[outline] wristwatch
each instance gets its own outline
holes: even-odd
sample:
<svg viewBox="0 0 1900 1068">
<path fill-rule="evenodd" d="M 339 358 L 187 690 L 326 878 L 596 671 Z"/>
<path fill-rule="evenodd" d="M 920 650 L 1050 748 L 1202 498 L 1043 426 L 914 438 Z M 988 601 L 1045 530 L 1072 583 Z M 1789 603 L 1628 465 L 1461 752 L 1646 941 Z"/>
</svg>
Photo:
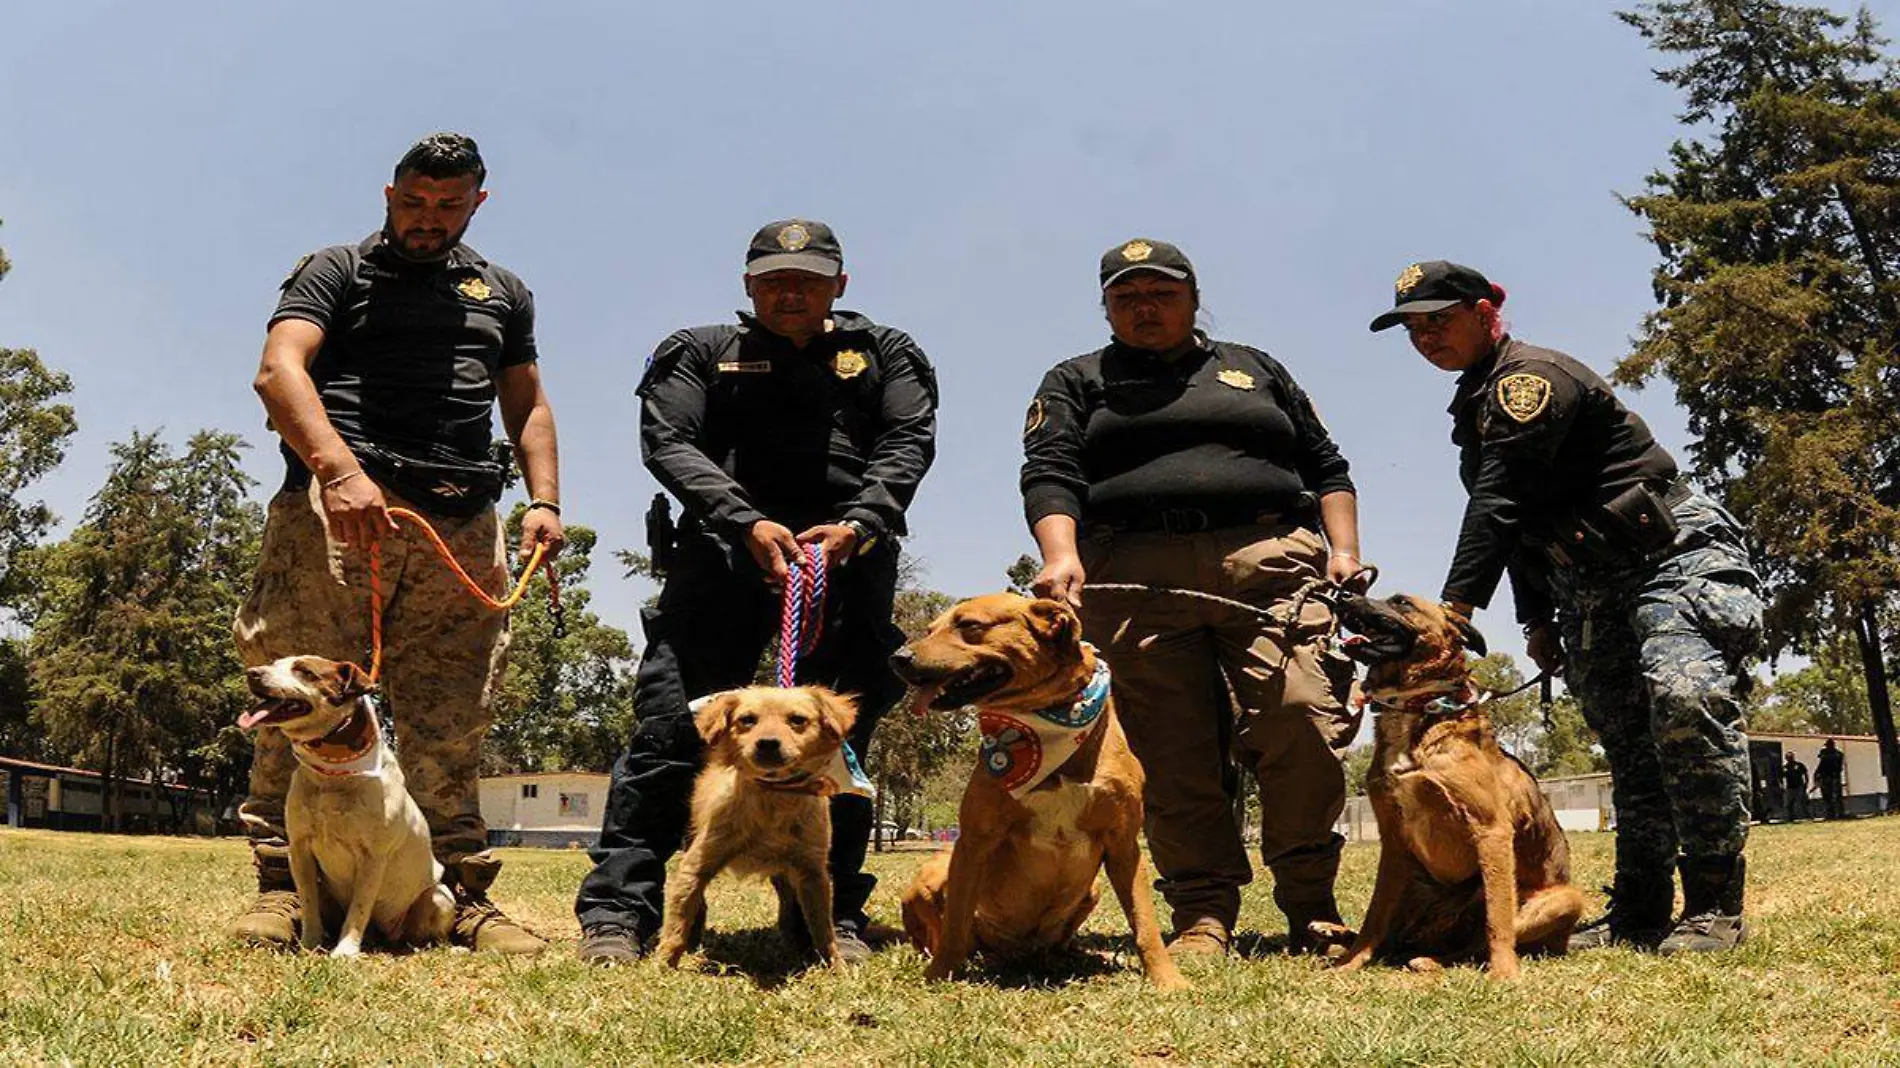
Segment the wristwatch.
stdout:
<svg viewBox="0 0 1900 1068">
<path fill-rule="evenodd" d="M 847 518 L 840 521 L 841 525 L 851 530 L 856 538 L 856 543 L 854 555 L 862 555 L 869 551 L 876 543 L 878 537 L 875 531 L 866 524 L 856 519 Z"/>
</svg>

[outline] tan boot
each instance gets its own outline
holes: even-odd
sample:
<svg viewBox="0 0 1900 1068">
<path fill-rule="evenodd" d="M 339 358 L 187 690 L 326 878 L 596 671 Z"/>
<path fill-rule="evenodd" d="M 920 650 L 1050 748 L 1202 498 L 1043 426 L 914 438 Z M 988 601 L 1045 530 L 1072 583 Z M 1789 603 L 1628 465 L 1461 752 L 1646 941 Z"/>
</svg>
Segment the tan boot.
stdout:
<svg viewBox="0 0 1900 1068">
<path fill-rule="evenodd" d="M 298 899 L 289 873 L 287 847 L 264 844 L 254 844 L 254 860 L 258 874 L 258 895 L 249 908 L 227 924 L 226 933 L 230 938 L 248 945 L 279 949 L 293 949 L 297 946 L 301 919 Z"/>
<path fill-rule="evenodd" d="M 1221 956 L 1227 953 L 1231 939 L 1229 927 L 1220 920 L 1210 917 L 1203 917 L 1177 932 L 1167 945 L 1169 952 L 1176 957 L 1187 956 Z"/>
<path fill-rule="evenodd" d="M 448 873 L 452 881 L 457 907 L 451 935 L 451 943 L 479 951 L 512 954 L 537 954 L 549 948 L 547 943 L 507 916 L 486 895 L 498 873 L 502 862 L 485 852 L 463 857 Z"/>
</svg>

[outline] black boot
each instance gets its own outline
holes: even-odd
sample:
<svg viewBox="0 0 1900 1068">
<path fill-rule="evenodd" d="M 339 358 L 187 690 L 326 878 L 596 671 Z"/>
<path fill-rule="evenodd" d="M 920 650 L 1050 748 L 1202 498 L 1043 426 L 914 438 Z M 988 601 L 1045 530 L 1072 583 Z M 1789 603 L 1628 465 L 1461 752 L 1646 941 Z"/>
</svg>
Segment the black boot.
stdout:
<svg viewBox="0 0 1900 1068">
<path fill-rule="evenodd" d="M 1747 936 L 1747 927 L 1742 915 L 1744 901 L 1745 857 L 1737 856 L 1686 858 L 1681 863 L 1685 901 L 1684 914 L 1658 948 L 1661 954 L 1723 952 L 1736 948 Z"/>
<path fill-rule="evenodd" d="M 1616 945 L 1652 952 L 1670 934 L 1674 900 L 1674 881 L 1671 872 L 1666 869 L 1659 872 L 1634 873 L 1618 872 L 1614 887 L 1608 888 L 1609 906 L 1603 915 L 1577 929 L 1568 940 L 1567 949 L 1574 952 Z"/>
</svg>

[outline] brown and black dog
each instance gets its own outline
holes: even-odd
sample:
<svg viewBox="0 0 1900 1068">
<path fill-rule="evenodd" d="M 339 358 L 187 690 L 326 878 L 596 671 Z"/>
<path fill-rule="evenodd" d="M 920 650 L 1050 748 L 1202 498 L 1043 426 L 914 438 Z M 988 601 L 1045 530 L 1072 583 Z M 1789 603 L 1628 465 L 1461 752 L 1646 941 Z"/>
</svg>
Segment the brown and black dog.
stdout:
<svg viewBox="0 0 1900 1068">
<path fill-rule="evenodd" d="M 1340 967 L 1355 970 L 1375 955 L 1428 971 L 1444 960 L 1486 960 L 1492 977 L 1506 980 L 1519 974 L 1519 951 L 1561 954 L 1585 904 L 1584 895 L 1571 884 L 1567 841 L 1550 805 L 1526 767 L 1499 748 L 1491 723 L 1469 682 L 1465 650 L 1485 653 L 1483 639 L 1465 618 L 1419 598 L 1401 595 L 1377 601 L 1350 595 L 1339 602 L 1347 654 L 1370 666 L 1363 690 L 1376 711 L 1374 750 L 1366 788 L 1376 815 L 1381 847 L 1375 885 L 1366 918 Z M 1352 933 L 1335 927 L 1315 934 L 1343 941 Z"/>
<path fill-rule="evenodd" d="M 960 836 L 949 854 L 939 854 L 924 866 L 901 898 L 905 928 L 915 947 L 932 958 L 925 977 L 945 980 L 961 967 L 975 948 L 1007 958 L 1067 945 L 1098 902 L 1097 875 L 1104 870 L 1130 924 L 1145 973 L 1155 986 L 1168 990 L 1187 986 L 1162 942 L 1137 840 L 1143 823 L 1143 773 L 1114 714 L 1111 699 L 1072 753 L 1034 787 L 1023 785 L 1020 798 L 980 761 L 960 801 Z M 996 593 L 962 602 L 934 622 L 928 633 L 900 650 L 892 660 L 897 673 L 916 690 L 916 708 L 953 709 L 977 704 L 987 716 L 1023 723 L 1045 710 L 1073 708 L 1092 685 L 1106 689 L 1106 679 L 1097 680 L 1097 654 L 1080 641 L 1080 622 L 1067 604 Z"/>
</svg>

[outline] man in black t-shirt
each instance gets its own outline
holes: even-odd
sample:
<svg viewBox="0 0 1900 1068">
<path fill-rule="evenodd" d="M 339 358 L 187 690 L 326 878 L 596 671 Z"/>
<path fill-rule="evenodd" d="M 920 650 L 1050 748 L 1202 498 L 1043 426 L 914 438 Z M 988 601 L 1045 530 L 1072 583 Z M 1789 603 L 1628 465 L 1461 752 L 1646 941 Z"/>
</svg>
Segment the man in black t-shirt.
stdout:
<svg viewBox="0 0 1900 1068">
<path fill-rule="evenodd" d="M 490 593 L 504 593 L 509 571 L 496 509 L 504 469 L 491 456 L 491 412 L 497 402 L 532 500 L 522 524 L 521 551 L 562 546 L 555 426 L 537 368 L 532 295 L 514 274 L 484 259 L 460 240 L 485 194 L 485 169 L 474 141 L 459 134 L 437 134 L 416 143 L 396 166 L 383 229 L 357 244 L 332 246 L 304 258 L 284 282 L 255 383 L 287 462 L 286 480 L 270 506 L 254 587 L 235 620 L 235 638 L 247 666 L 298 653 L 361 660 L 371 640 L 368 546 L 381 544 L 385 647 L 381 687 L 395 725 L 404 779 L 429 824 L 434 850 L 457 899 L 454 941 L 475 949 L 537 953 L 546 944 L 504 916 L 486 897 L 500 865 L 489 853 L 478 801 L 478 768 L 507 645 L 506 619 L 463 589 L 417 528 L 393 523 L 386 509 L 399 503 L 425 514 L 457 558 Z M 259 730 L 248 797 L 238 810 L 253 843 L 260 897 L 228 930 L 247 942 L 287 947 L 295 941 L 301 916 L 288 865 L 282 810 L 297 758 L 282 731 Z"/>
</svg>

